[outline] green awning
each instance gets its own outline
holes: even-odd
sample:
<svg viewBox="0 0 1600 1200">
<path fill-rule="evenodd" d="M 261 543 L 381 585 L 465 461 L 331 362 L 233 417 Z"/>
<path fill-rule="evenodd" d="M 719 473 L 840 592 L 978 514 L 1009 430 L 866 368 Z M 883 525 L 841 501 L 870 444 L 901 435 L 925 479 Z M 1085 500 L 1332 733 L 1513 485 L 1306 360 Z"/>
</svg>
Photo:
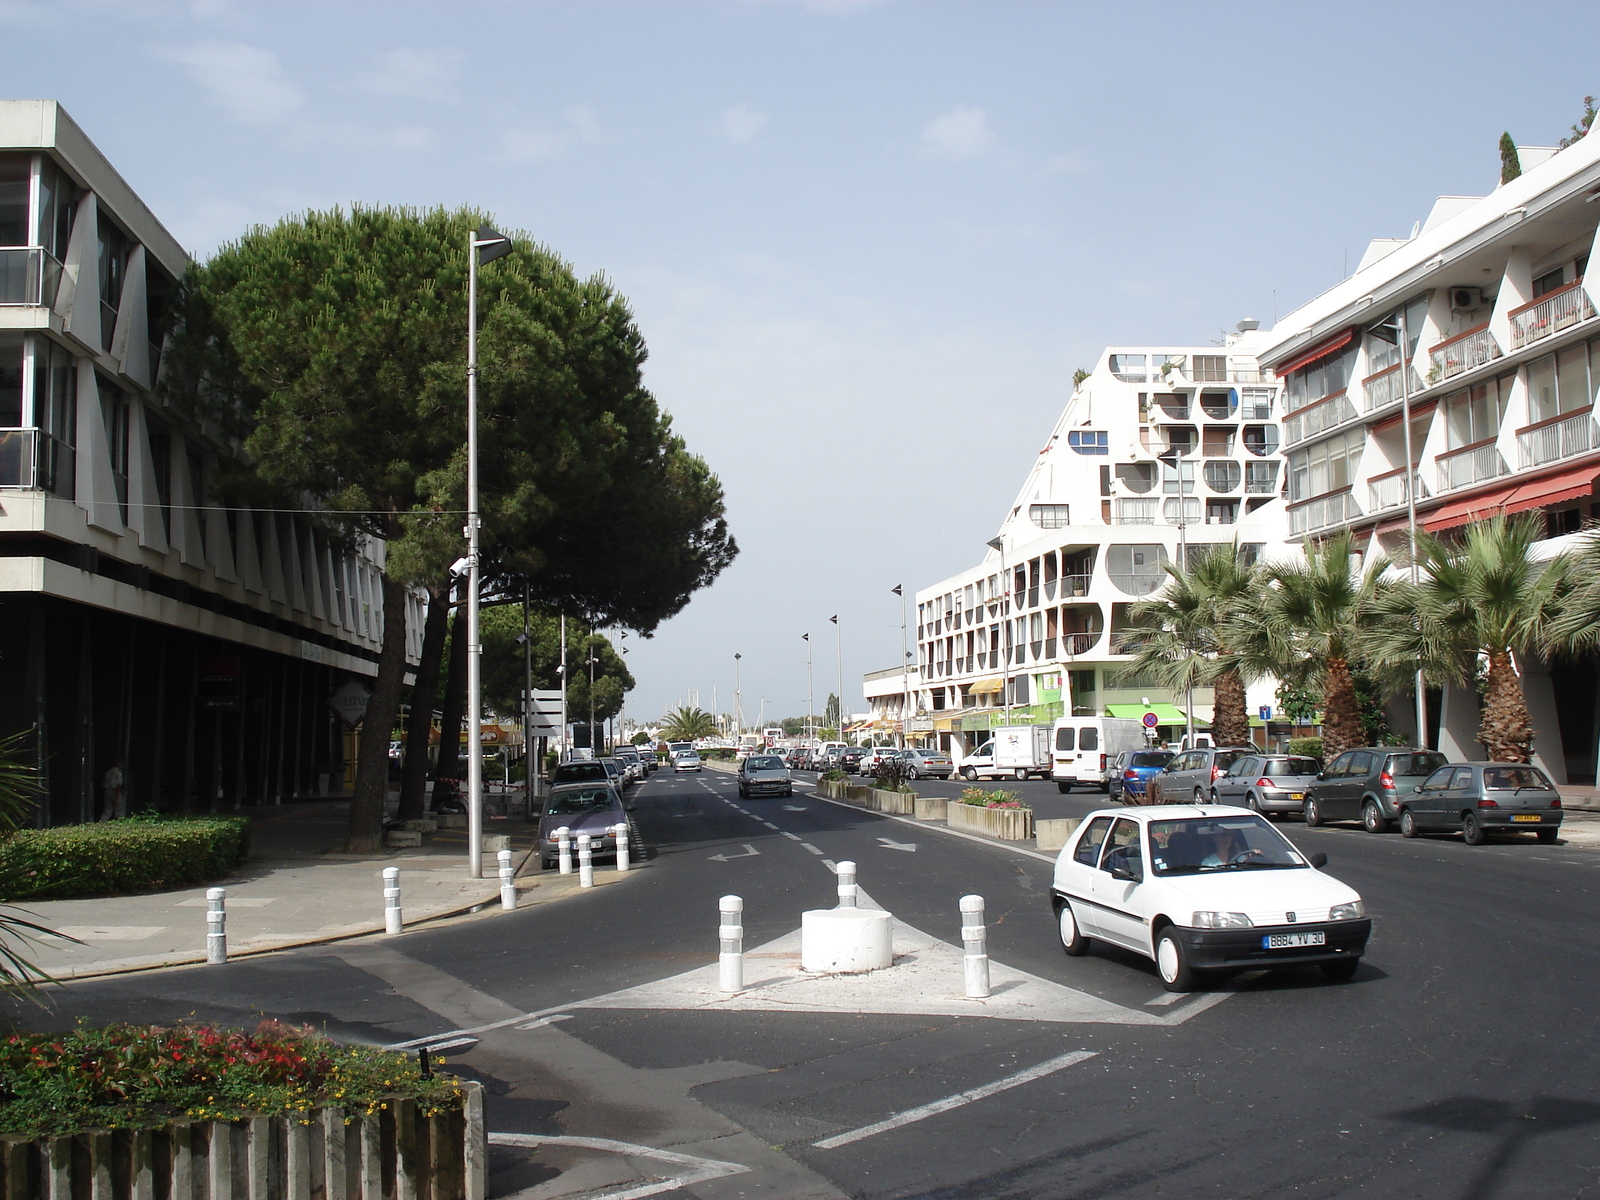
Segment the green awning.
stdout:
<svg viewBox="0 0 1600 1200">
<path fill-rule="evenodd" d="M 1187 722 L 1186 714 L 1173 704 L 1165 702 L 1157 702 L 1148 706 L 1137 704 L 1107 704 L 1106 711 L 1108 717 L 1141 720 L 1147 711 L 1155 713 L 1160 725 L 1181 725 Z"/>
</svg>

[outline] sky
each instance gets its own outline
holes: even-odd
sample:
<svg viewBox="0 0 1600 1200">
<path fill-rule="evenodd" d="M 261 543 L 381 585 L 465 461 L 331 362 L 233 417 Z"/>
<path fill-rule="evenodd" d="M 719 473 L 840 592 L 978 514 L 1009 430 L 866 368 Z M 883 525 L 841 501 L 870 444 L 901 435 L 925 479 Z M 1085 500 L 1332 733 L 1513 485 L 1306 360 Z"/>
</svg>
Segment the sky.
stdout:
<svg viewBox="0 0 1600 1200">
<path fill-rule="evenodd" d="M 404 0 L 0 0 L 5 96 L 59 100 L 181 243 L 200 260 L 256 223 L 348 203 L 479 206 L 559 252 L 583 275 L 602 273 L 633 305 L 650 350 L 645 379 L 688 443 L 722 479 L 739 559 L 651 637 L 629 636 L 627 661 L 639 681 L 626 712 L 642 721 L 682 702 L 731 711 L 737 660 L 745 721 L 820 711 L 842 668 L 847 709 L 862 712 L 861 673 L 899 665 L 902 584 L 908 595 L 980 559 L 1071 391 L 1071 375 L 1109 344 L 1209 344 L 1247 315 L 1271 321 L 1343 278 L 1373 237 L 1405 236 L 1440 194 L 1484 195 L 1496 182 L 1501 131 L 1525 145 L 1554 145 L 1600 86 L 1600 6 L 1593 3 L 1122 3 L 908 0 L 624 0 L 409 3 Z"/>
</svg>

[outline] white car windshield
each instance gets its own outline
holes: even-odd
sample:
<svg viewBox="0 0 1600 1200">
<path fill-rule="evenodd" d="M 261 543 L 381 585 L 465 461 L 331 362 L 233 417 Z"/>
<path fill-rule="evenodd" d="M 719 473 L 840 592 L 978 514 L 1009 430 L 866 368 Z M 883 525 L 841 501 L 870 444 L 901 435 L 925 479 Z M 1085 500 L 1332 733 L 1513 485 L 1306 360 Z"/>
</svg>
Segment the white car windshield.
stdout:
<svg viewBox="0 0 1600 1200">
<path fill-rule="evenodd" d="M 1201 817 L 1151 822 L 1149 827 L 1152 867 L 1157 876 L 1186 875 L 1238 870 L 1307 868 L 1308 864 L 1286 839 L 1261 818 L 1250 813 L 1220 817 Z"/>
</svg>

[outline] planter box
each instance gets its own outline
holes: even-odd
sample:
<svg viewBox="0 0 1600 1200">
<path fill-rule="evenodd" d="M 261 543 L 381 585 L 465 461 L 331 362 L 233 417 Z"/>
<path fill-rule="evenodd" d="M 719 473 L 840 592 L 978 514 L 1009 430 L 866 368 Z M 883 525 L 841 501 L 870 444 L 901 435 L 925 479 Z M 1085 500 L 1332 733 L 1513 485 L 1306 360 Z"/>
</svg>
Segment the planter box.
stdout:
<svg viewBox="0 0 1600 1200">
<path fill-rule="evenodd" d="M 947 816 L 947 806 L 950 802 L 946 798 L 936 797 L 919 797 L 914 800 L 913 815 L 919 820 L 945 820 Z"/>
<path fill-rule="evenodd" d="M 845 784 L 843 788 L 844 794 L 841 798 L 851 802 L 860 802 L 869 799 L 872 788 L 865 786 Z"/>
<path fill-rule="evenodd" d="M 988 809 L 954 802 L 947 805 L 948 827 L 1007 841 L 1022 841 L 1033 837 L 1033 812 L 1028 809 Z"/>
<path fill-rule="evenodd" d="M 0 1137 L 0 1200 L 40 1197 L 170 1197 L 174 1200 L 266 1200 L 270 1197 L 358 1200 L 364 1197 L 412 1196 L 440 1200 L 484 1200 L 487 1148 L 481 1084 L 467 1080 L 464 1110 L 428 1117 L 418 1114 L 414 1100 L 394 1099 L 372 1116 L 345 1109 L 312 1110 L 300 1118 L 277 1116 L 217 1122 L 180 1119 L 155 1129 L 86 1130 L 76 1134 L 36 1139 Z"/>
<path fill-rule="evenodd" d="M 1081 822 L 1081 818 L 1040 819 L 1034 823 L 1037 848 L 1042 851 L 1063 849 L 1073 832 Z"/>
<path fill-rule="evenodd" d="M 912 815 L 916 794 L 909 792 L 900 792 L 871 788 L 869 802 L 873 810 L 882 813 L 896 815 Z"/>
</svg>

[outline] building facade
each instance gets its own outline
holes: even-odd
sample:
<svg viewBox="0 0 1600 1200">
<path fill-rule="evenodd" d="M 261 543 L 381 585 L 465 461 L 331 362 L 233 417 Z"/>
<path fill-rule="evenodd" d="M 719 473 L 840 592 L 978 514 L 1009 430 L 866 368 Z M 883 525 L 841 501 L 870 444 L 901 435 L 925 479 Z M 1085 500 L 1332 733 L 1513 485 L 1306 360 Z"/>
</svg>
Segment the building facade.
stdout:
<svg viewBox="0 0 1600 1200">
<path fill-rule="evenodd" d="M 1349 530 L 1369 546 L 1393 553 L 1407 546 L 1412 512 L 1419 527 L 1442 535 L 1497 512 L 1542 511 L 1549 536 L 1540 551 L 1554 555 L 1585 522 L 1600 517 L 1600 430 L 1593 407 L 1600 381 L 1600 318 L 1588 269 L 1600 226 L 1600 139 L 1588 135 L 1564 150 L 1522 148 L 1524 174 L 1483 197 L 1442 197 L 1411 238 L 1374 240 L 1353 275 L 1280 320 L 1261 351 L 1261 361 L 1283 380 L 1287 395 L 1283 425 L 1288 536 L 1299 541 Z M 1600 678 L 1593 661 L 1545 663 L 1518 662 L 1537 733 L 1535 757 L 1559 782 L 1595 782 Z M 1479 757 L 1477 697 L 1468 689 L 1448 687 L 1434 699 L 1430 744 L 1463 760 Z M 1390 718 L 1397 732 L 1415 736 L 1414 699 L 1401 697 Z"/>
<path fill-rule="evenodd" d="M 302 511 L 252 509 L 218 502 L 212 482 L 241 453 L 239 444 L 205 415 L 173 406 L 158 389 L 169 304 L 189 258 L 61 107 L 50 101 L 0 101 L 0 681 L 0 735 L 20 735 L 47 788 L 36 815 L 40 825 L 87 821 L 106 814 L 108 782 L 122 781 L 120 800 L 127 811 L 200 809 L 266 802 L 339 787 L 347 755 L 342 723 L 329 700 L 342 685 L 375 675 L 382 625 L 382 543 L 352 544 Z"/>
</svg>

